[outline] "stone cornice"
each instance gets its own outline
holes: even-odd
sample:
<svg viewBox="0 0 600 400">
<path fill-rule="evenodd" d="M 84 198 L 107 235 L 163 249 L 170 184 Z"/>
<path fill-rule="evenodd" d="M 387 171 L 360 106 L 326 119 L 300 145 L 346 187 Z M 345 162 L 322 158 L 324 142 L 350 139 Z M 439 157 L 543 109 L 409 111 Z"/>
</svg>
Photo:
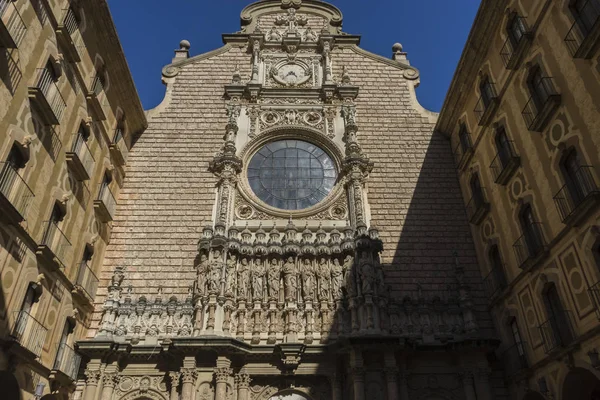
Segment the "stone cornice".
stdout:
<svg viewBox="0 0 600 400">
<path fill-rule="evenodd" d="M 469 97 L 477 75 L 482 64 L 488 56 L 488 52 L 493 49 L 491 45 L 498 30 L 498 26 L 504 17 L 504 11 L 508 5 L 508 0 L 483 0 L 476 16 L 474 23 L 470 32 L 440 113 L 436 127 L 437 131 L 441 132 L 447 136 L 451 135 L 456 122 L 463 110 L 465 103 Z"/>
<path fill-rule="evenodd" d="M 409 65 L 396 61 L 368 51 L 355 45 L 349 47 L 356 53 L 371 59 L 375 61 L 384 63 L 388 65 L 404 71 L 404 76 L 406 79 L 415 80 L 419 78 L 420 74 L 418 69 Z"/>
<path fill-rule="evenodd" d="M 94 15 L 95 28 L 93 33 L 96 39 L 95 43 L 99 46 L 99 50 L 109 71 L 113 71 L 111 82 L 115 87 L 111 93 L 116 93 L 118 98 L 118 105 L 124 110 L 127 120 L 129 131 L 134 135 L 138 134 L 145 130 L 148 125 L 146 117 L 122 47 L 106 0 L 100 0 L 98 1 L 80 2 L 81 6 L 85 9 L 87 14 Z"/>
<path fill-rule="evenodd" d="M 225 53 L 230 50 L 233 46 L 229 44 L 225 44 L 225 45 L 217 49 L 201 54 L 169 64 L 163 67 L 162 72 L 163 77 L 173 77 L 177 75 L 180 68 L 193 63 L 215 56 Z"/>
</svg>

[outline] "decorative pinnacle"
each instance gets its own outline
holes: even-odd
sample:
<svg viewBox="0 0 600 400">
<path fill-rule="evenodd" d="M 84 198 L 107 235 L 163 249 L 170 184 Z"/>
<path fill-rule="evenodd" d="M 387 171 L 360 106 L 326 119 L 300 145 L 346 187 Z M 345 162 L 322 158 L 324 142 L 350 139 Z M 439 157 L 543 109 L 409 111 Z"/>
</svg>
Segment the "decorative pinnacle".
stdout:
<svg viewBox="0 0 600 400">
<path fill-rule="evenodd" d="M 191 48 L 191 44 L 187 39 L 186 41 L 185 39 L 180 41 L 180 49 L 183 50 L 189 50 Z"/>
</svg>

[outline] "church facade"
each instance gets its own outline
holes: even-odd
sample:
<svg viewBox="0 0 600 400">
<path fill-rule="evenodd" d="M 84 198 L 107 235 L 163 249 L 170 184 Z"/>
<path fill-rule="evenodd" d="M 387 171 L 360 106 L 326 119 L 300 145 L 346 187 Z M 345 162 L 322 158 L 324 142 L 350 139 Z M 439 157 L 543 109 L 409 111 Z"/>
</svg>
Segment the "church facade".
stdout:
<svg viewBox="0 0 600 400">
<path fill-rule="evenodd" d="M 95 318 L 88 338 L 77 343 L 79 350 L 89 361 L 76 393 L 82 399 L 259 399 L 445 399 L 490 400 L 503 393 L 502 374 L 488 358 L 498 344 L 488 312 L 475 252 L 447 139 L 434 131 L 437 115 L 422 108 L 415 98 L 420 72 L 410 65 L 401 45 L 395 45 L 390 59 L 360 49 L 360 37 L 342 31 L 342 14 L 336 7 L 317 0 L 263 0 L 242 10 L 240 32 L 223 35 L 224 47 L 190 58 L 190 43 L 183 41 L 172 62 L 162 70 L 167 89 L 164 101 L 147 115 L 149 127 L 133 146 L 101 278 L 109 284 L 99 289 Z"/>
</svg>

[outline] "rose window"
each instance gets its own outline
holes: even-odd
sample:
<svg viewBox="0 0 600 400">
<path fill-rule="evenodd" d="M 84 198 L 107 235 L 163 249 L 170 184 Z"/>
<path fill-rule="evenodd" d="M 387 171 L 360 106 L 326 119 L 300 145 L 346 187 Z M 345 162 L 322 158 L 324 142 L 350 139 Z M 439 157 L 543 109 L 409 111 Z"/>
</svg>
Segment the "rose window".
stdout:
<svg viewBox="0 0 600 400">
<path fill-rule="evenodd" d="M 281 140 L 266 144 L 256 153 L 252 157 L 248 166 L 248 179 L 251 189 L 257 197 L 270 206 L 287 210 L 298 210 L 308 208 L 317 204 L 321 201 L 332 191 L 338 175 L 334 162 L 325 151 L 311 143 L 299 140 Z"/>
</svg>

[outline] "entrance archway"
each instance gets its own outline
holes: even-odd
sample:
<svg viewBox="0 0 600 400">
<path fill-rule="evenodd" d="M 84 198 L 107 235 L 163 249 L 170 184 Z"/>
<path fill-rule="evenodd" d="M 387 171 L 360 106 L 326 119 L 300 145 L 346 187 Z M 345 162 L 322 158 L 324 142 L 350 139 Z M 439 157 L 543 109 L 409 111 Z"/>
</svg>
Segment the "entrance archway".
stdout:
<svg viewBox="0 0 600 400">
<path fill-rule="evenodd" d="M 285 391 L 277 394 L 271 397 L 269 400 L 312 400 L 304 394 L 299 392 L 293 391 Z"/>
<path fill-rule="evenodd" d="M 8 400 L 21 400 L 20 389 L 17 380 L 12 373 L 5 371 L 0 371 L 0 388 L 2 391 L 2 398 Z"/>
<path fill-rule="evenodd" d="M 522 400 L 546 400 L 540 393 L 534 392 L 530 392 L 524 396 Z"/>
<path fill-rule="evenodd" d="M 562 400 L 574 399 L 583 400 L 600 400 L 600 380 L 591 372 L 583 368 L 575 368 L 566 375 L 563 385 L 562 394 Z"/>
</svg>

